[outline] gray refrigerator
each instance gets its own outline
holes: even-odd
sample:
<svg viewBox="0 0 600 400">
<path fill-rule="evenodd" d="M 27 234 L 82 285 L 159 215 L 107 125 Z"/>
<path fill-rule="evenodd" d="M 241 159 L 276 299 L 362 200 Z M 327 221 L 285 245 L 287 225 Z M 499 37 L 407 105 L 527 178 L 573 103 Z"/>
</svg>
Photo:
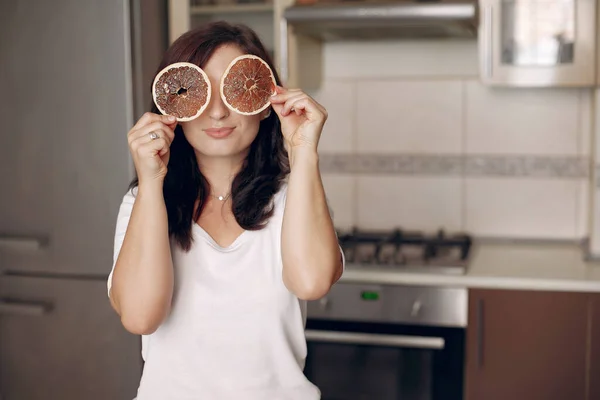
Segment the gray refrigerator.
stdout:
<svg viewBox="0 0 600 400">
<path fill-rule="evenodd" d="M 130 400 L 134 398 L 141 373 L 140 338 L 125 331 L 107 299 L 106 280 L 112 265 L 114 227 L 120 202 L 134 173 L 125 135 L 133 123 L 150 104 L 150 83 L 159 59 L 167 44 L 167 1 L 143 0 L 1 0 L 0 17 L 0 252 L 0 400 Z"/>
</svg>

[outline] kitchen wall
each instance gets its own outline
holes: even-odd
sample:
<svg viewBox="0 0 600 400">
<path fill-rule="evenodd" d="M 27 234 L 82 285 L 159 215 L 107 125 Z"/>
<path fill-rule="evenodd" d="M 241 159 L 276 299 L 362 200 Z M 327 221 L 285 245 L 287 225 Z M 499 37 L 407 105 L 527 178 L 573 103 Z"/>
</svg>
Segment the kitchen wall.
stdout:
<svg viewBox="0 0 600 400">
<path fill-rule="evenodd" d="M 326 45 L 324 52 L 324 85 L 313 95 L 328 108 L 330 115 L 320 144 L 321 162 L 325 184 L 337 227 L 392 228 L 463 231 L 482 236 L 525 238 L 577 239 L 589 236 L 589 188 L 593 91 L 589 89 L 510 89 L 484 87 L 478 81 L 477 49 L 474 41 L 453 40 L 428 42 L 335 43 Z"/>
</svg>

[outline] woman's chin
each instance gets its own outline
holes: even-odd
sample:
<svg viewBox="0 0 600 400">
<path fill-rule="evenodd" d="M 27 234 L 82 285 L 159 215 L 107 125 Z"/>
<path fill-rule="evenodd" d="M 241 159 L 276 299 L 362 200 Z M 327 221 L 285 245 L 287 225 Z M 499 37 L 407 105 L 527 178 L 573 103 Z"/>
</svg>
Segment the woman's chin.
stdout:
<svg viewBox="0 0 600 400">
<path fill-rule="evenodd" d="M 213 145 L 215 144 L 206 145 L 196 148 L 196 153 L 200 156 L 207 158 L 234 158 L 245 157 L 249 149 L 250 148 L 240 148 L 229 145 L 229 146 L 223 144 Z"/>
</svg>

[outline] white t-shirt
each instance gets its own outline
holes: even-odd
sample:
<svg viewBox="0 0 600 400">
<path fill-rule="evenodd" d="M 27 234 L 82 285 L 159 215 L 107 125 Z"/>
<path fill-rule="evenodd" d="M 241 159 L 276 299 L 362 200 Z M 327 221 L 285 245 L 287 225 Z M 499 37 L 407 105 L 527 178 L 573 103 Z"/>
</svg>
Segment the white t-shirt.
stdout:
<svg viewBox="0 0 600 400">
<path fill-rule="evenodd" d="M 300 300 L 285 287 L 282 279 L 281 232 L 287 184 L 274 197 L 274 213 L 263 230 L 245 231 L 228 247 L 222 248 L 195 222 L 192 229 L 193 245 L 188 254 L 171 242 L 175 281 L 171 313 L 152 335 L 142 336 L 142 354 L 145 364 L 136 400 L 320 400 L 320 390 L 305 378 L 303 371 L 307 350 L 304 330 L 306 319 L 306 302 Z M 116 229 L 114 258 L 115 262 L 121 247 L 135 199 L 136 188 L 125 195 L 119 212 Z M 108 281 L 109 292 L 112 278 L 112 271 Z"/>
</svg>

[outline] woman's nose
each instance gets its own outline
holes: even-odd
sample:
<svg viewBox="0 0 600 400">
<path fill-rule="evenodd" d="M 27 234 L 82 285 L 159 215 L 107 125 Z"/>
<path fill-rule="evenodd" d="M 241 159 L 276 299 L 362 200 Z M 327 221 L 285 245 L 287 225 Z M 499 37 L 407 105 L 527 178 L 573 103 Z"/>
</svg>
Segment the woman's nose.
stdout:
<svg viewBox="0 0 600 400">
<path fill-rule="evenodd" d="M 209 109 L 209 114 L 212 119 L 216 120 L 220 120 L 226 118 L 229 114 L 229 108 L 225 104 L 221 98 L 220 93 L 220 85 L 212 84 L 212 90 L 211 97 L 208 109 Z"/>
</svg>

